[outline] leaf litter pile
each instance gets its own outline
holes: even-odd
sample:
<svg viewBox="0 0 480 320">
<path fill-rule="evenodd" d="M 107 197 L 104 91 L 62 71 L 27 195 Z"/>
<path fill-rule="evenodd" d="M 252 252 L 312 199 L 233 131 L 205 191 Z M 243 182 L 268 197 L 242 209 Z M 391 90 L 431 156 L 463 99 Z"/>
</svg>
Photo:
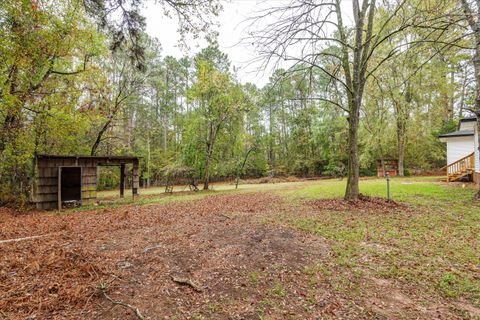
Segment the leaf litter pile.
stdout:
<svg viewBox="0 0 480 320">
<path fill-rule="evenodd" d="M 276 224 L 267 224 L 263 218 L 286 214 L 300 209 L 284 202 L 280 197 L 263 193 L 245 193 L 232 195 L 214 195 L 199 200 L 161 205 L 128 206 L 59 215 L 40 212 L 19 215 L 6 209 L 0 209 L 0 319 L 261 319 L 382 318 L 383 311 L 360 299 L 350 297 L 348 291 L 337 290 L 328 279 L 334 275 L 323 272 L 318 266 L 332 264 L 335 255 L 326 239 Z M 408 316 L 429 318 L 406 306 L 393 306 Z M 385 287 L 382 292 L 372 291 L 377 298 L 390 296 L 391 288 Z M 33 236 L 42 236 L 20 241 L 5 241 Z"/>
<path fill-rule="evenodd" d="M 323 210 L 342 211 L 367 212 L 386 213 L 391 213 L 397 211 L 411 211 L 411 208 L 405 204 L 383 198 L 364 196 L 366 195 L 360 195 L 359 199 L 355 201 L 346 201 L 339 198 L 311 200 L 306 202 L 307 204 L 317 209 Z"/>
</svg>

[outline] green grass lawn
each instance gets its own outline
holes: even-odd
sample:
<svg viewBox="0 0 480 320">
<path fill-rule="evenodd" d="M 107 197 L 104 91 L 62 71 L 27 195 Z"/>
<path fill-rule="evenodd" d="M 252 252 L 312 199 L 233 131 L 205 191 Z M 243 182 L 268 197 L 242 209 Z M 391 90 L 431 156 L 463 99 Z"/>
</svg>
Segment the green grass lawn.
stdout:
<svg viewBox="0 0 480 320">
<path fill-rule="evenodd" d="M 212 185 L 211 190 L 195 193 L 191 192 L 184 186 L 175 186 L 173 194 L 166 194 L 163 187 L 142 188 L 136 203 L 140 204 L 163 203 L 174 201 L 183 201 L 192 200 L 213 194 L 218 194 L 230 192 L 256 192 L 260 191 L 271 192 L 293 199 L 301 199 L 338 198 L 343 196 L 347 180 L 327 179 L 323 180 L 256 184 L 242 184 L 236 189 L 234 183 L 220 183 Z M 393 200 L 407 203 L 445 208 L 454 212 L 467 210 L 471 207 L 474 190 L 472 184 L 466 184 L 464 188 L 457 185 L 449 185 L 440 182 L 442 177 L 416 177 L 412 178 L 394 178 L 391 182 L 391 196 Z M 360 183 L 360 192 L 364 195 L 387 198 L 387 190 L 386 179 L 362 179 Z M 107 206 L 113 206 L 132 203 L 132 197 L 131 190 L 127 189 L 125 193 L 125 199 L 119 199 L 119 190 L 98 191 L 97 198 Z"/>
<path fill-rule="evenodd" d="M 458 202 L 471 200 L 473 192 L 471 185 L 467 184 L 466 188 L 452 187 L 445 184 L 441 184 L 440 181 L 443 177 L 416 177 L 412 178 L 393 178 L 391 182 L 391 190 L 392 198 L 397 201 L 405 201 L 417 203 L 422 203 L 421 198 L 452 201 Z M 210 192 L 241 191 L 276 191 L 308 198 L 324 198 L 339 197 L 343 196 L 346 184 L 346 180 L 330 179 L 321 180 L 290 182 L 254 184 L 240 184 L 236 191 L 234 183 L 218 183 L 211 186 Z M 360 181 L 360 192 L 366 195 L 382 197 L 387 197 L 387 189 L 386 180 L 382 179 L 364 179 Z M 140 196 L 164 196 L 165 187 L 163 187 L 140 188 Z M 99 191 L 97 195 L 99 199 L 108 199 L 117 198 L 119 194 L 119 190 L 109 190 L 105 191 Z M 184 186 L 174 186 L 174 194 L 189 191 L 188 187 Z M 131 189 L 126 189 L 125 194 L 126 198 L 131 197 Z M 455 197 L 451 197 L 451 190 L 455 190 Z"/>
<path fill-rule="evenodd" d="M 412 206 L 409 210 L 400 210 L 391 213 L 319 210 L 313 214 L 299 217 L 294 214 L 288 214 L 283 217 L 283 222 L 302 230 L 320 235 L 332 241 L 337 259 L 336 263 L 329 266 L 332 268 L 344 267 L 356 272 L 367 272 L 374 276 L 402 282 L 413 287 L 420 286 L 433 294 L 440 294 L 446 297 L 465 298 L 478 307 L 480 306 L 480 206 L 472 202 L 474 191 L 471 186 L 463 187 L 441 184 L 435 178 L 421 179 L 396 178 L 392 182 L 392 195 L 395 200 Z M 323 198 L 340 197 L 343 193 L 345 182 L 330 180 L 289 191 L 288 195 L 298 198 Z M 366 180 L 361 182 L 361 192 L 366 195 L 386 197 L 385 180 Z"/>
</svg>

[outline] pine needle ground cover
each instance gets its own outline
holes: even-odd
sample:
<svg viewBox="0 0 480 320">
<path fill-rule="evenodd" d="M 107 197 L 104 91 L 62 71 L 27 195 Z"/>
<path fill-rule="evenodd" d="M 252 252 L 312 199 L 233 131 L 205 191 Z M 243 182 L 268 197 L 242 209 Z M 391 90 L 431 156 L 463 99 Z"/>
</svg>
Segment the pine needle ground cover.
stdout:
<svg viewBox="0 0 480 320">
<path fill-rule="evenodd" d="M 305 181 L 273 184 L 245 184 L 235 191 L 231 185 L 214 185 L 214 191 L 194 193 L 180 192 L 170 196 L 161 195 L 151 190 L 134 203 L 112 200 L 100 206 L 62 212 L 18 212 L 4 208 L 0 212 L 0 319 L 138 319 L 140 314 L 145 319 L 430 319 L 477 319 L 480 315 L 480 206 L 471 203 L 474 190 L 457 185 L 447 185 L 434 178 L 392 180 L 393 203 L 378 199 L 386 194 L 385 180 L 361 180 L 362 202 L 347 203 L 339 199 L 346 183 L 338 180 Z M 16 241 L 6 241 L 33 236 L 42 237 Z"/>
</svg>

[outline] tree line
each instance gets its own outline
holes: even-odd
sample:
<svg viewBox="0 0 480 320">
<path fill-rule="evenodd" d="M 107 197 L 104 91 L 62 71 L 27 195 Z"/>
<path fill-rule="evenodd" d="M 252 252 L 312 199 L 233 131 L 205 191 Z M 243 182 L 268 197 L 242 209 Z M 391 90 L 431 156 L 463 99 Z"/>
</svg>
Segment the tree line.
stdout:
<svg viewBox="0 0 480 320">
<path fill-rule="evenodd" d="M 3 202 L 29 192 L 32 174 L 32 159 L 35 154 L 77 154 L 108 155 L 133 154 L 141 157 L 141 179 L 145 186 L 165 183 L 165 172 L 174 168 L 190 168 L 206 190 L 211 179 L 219 179 L 286 175 L 309 176 L 347 176 L 346 199 L 355 199 L 359 194 L 358 176 L 375 174 L 375 161 L 392 157 L 398 159 L 400 176 L 418 170 L 431 170 L 445 165 L 445 147 L 437 139 L 438 134 L 453 130 L 459 118 L 478 111 L 477 67 L 471 54 L 476 52 L 477 9 L 467 1 L 352 1 L 353 23 L 346 23 L 341 1 L 290 2 L 258 12 L 249 19 L 251 30 L 246 41 L 252 41 L 265 68 L 278 63 L 267 84 L 261 87 L 241 81 L 226 54 L 221 51 L 209 27 L 221 8 L 219 4 L 188 1 L 182 6 L 170 1 L 160 2 L 164 9 L 178 15 L 181 35 L 208 33 L 208 45 L 195 55 L 181 57 L 163 56 L 160 42 L 145 33 L 138 1 L 101 3 L 70 0 L 38 1 L 8 0 L 0 4 L 0 190 Z M 261 29 L 254 27 L 267 15 L 280 17 Z M 119 10 L 122 20 L 109 18 L 108 12 Z"/>
</svg>

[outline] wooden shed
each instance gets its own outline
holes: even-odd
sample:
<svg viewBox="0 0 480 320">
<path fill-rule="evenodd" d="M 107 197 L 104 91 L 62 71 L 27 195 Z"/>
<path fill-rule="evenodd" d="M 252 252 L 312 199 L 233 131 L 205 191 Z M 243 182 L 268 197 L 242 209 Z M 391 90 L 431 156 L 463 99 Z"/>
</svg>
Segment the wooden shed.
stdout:
<svg viewBox="0 0 480 320">
<path fill-rule="evenodd" d="M 377 160 L 377 177 L 385 177 L 386 173 L 388 173 L 390 177 L 397 176 L 398 174 L 398 159 L 389 158 L 387 159 L 381 159 Z"/>
<path fill-rule="evenodd" d="M 97 188 L 97 166 L 118 166 L 120 171 L 120 196 L 124 197 L 125 179 L 127 172 L 127 165 L 132 165 L 132 193 L 134 197 L 138 194 L 139 182 L 139 161 L 138 157 L 126 156 L 74 156 L 52 155 L 37 155 L 34 160 L 35 176 L 33 190 L 33 201 L 35 202 L 37 209 L 61 209 L 64 204 L 71 203 L 83 205 L 90 203 L 96 198 Z"/>
</svg>

